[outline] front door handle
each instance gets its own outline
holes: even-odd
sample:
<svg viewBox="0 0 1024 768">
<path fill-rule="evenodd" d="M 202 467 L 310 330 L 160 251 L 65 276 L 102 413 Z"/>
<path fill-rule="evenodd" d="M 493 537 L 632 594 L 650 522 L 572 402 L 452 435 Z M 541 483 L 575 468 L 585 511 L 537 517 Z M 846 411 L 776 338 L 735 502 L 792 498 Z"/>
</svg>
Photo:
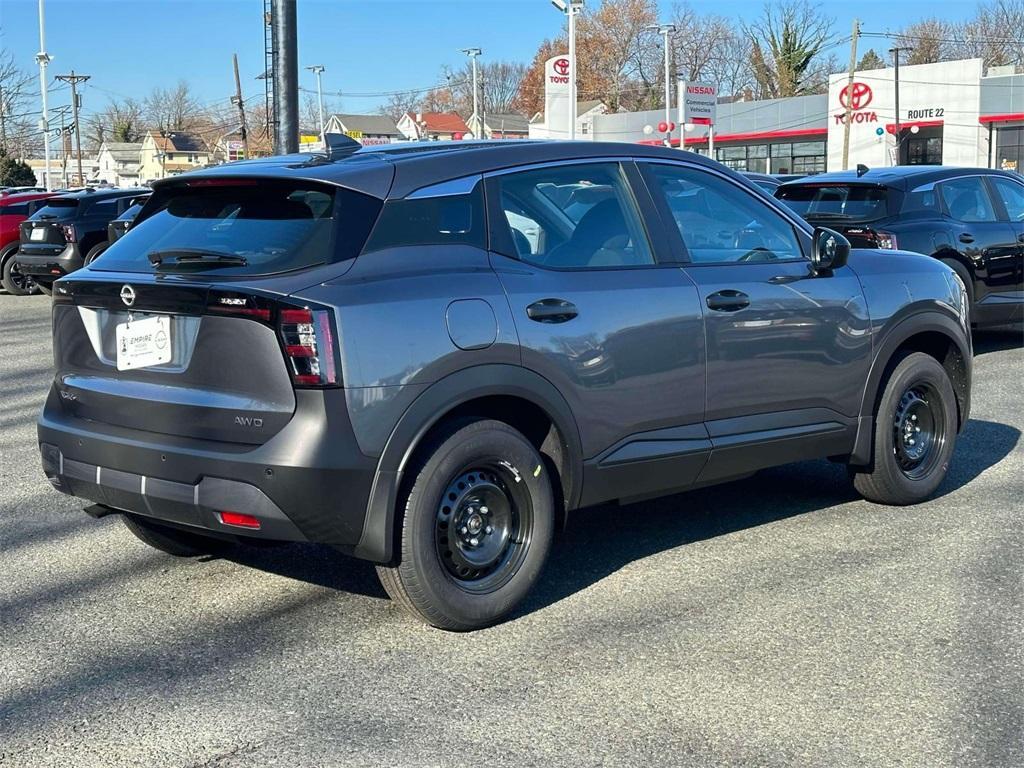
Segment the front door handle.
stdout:
<svg viewBox="0 0 1024 768">
<path fill-rule="evenodd" d="M 974 237 L 969 233 L 961 233 L 958 238 L 961 242 L 966 243 L 970 243 L 974 242 Z"/>
<path fill-rule="evenodd" d="M 712 310 L 730 312 L 737 311 L 746 308 L 750 303 L 749 297 L 745 293 L 735 290 L 727 289 L 709 295 L 706 299 L 707 306 Z"/>
<path fill-rule="evenodd" d="M 545 323 L 562 323 L 574 318 L 579 314 L 576 306 L 570 302 L 562 299 L 548 298 L 533 303 L 527 306 L 526 311 L 529 318 L 535 321 Z"/>
</svg>

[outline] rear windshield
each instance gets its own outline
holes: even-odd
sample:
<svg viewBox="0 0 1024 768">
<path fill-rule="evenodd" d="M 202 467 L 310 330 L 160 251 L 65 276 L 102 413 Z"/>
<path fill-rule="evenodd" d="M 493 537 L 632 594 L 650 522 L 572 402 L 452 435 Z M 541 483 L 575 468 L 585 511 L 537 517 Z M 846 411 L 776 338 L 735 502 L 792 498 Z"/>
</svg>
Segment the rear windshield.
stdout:
<svg viewBox="0 0 1024 768">
<path fill-rule="evenodd" d="M 863 185 L 847 185 L 843 184 L 829 185 L 811 184 L 807 185 L 784 185 L 775 192 L 776 197 L 801 216 L 811 218 L 868 221 L 881 218 L 887 215 L 887 201 L 888 193 L 885 188 Z"/>
<path fill-rule="evenodd" d="M 77 212 L 78 208 L 78 201 L 75 199 L 49 199 L 43 207 L 39 208 L 32 217 L 34 220 L 51 219 L 61 220 L 66 219 L 73 218 Z"/>
<path fill-rule="evenodd" d="M 362 246 L 380 208 L 380 200 L 336 187 L 261 180 L 240 181 L 204 182 L 202 186 L 181 185 L 158 191 L 151 202 L 156 206 L 122 238 L 111 245 L 93 265 L 98 270 L 150 272 L 207 272 L 212 275 L 270 274 L 306 268 L 354 256 Z"/>
</svg>

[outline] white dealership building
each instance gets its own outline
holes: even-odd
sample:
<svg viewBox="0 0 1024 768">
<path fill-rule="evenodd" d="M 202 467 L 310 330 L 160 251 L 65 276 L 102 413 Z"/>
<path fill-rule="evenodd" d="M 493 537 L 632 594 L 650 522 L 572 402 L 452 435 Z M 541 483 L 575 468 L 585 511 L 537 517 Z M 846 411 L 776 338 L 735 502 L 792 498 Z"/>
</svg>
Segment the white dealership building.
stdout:
<svg viewBox="0 0 1024 768">
<path fill-rule="evenodd" d="M 769 173 L 804 174 L 841 169 L 847 104 L 851 114 L 849 164 L 876 167 L 898 164 L 935 164 L 990 167 L 1024 171 L 1024 73 L 1016 73 L 1013 68 L 984 68 L 981 58 L 899 67 L 899 118 L 896 113 L 896 73 L 893 68 L 856 72 L 851 86 L 847 72 L 830 76 L 828 93 L 770 100 L 718 103 L 713 129 L 715 159 L 737 169 Z M 593 114 L 576 131 L 576 139 L 603 141 L 656 142 L 662 138 L 657 126 L 666 120 L 663 109 L 645 112 Z M 530 137 L 566 138 L 569 117 L 560 83 L 546 77 L 546 112 L 543 119 L 531 125 Z M 671 136 L 672 145 L 708 154 L 708 126 L 700 125 L 676 126 Z"/>
</svg>

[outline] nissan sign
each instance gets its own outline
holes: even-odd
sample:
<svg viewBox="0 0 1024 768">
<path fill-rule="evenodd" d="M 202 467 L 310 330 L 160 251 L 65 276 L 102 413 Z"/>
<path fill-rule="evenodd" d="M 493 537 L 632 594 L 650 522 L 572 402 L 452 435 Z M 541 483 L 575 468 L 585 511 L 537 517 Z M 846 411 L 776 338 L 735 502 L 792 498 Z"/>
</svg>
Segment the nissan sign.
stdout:
<svg viewBox="0 0 1024 768">
<path fill-rule="evenodd" d="M 717 86 L 707 83 L 678 81 L 679 122 L 683 124 L 697 124 L 712 125 L 716 122 Z"/>
</svg>

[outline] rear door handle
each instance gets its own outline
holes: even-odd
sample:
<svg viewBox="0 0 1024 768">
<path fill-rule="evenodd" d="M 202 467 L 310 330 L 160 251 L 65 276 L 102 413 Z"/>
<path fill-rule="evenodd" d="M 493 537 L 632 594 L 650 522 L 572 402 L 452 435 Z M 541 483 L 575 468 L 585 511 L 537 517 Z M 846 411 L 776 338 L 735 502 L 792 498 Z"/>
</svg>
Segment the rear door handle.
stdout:
<svg viewBox="0 0 1024 768">
<path fill-rule="evenodd" d="M 958 238 L 961 242 L 966 243 L 970 243 L 974 242 L 974 238 L 971 234 L 967 233 L 961 233 Z"/>
<path fill-rule="evenodd" d="M 527 306 L 526 311 L 529 318 L 535 321 L 545 323 L 562 323 L 574 318 L 579 314 L 576 306 L 570 302 L 562 299 L 548 298 L 533 303 Z"/>
<path fill-rule="evenodd" d="M 736 290 L 726 289 L 707 296 L 706 303 L 710 310 L 730 312 L 737 311 L 746 308 L 750 304 L 749 296 L 742 292 Z"/>
</svg>

